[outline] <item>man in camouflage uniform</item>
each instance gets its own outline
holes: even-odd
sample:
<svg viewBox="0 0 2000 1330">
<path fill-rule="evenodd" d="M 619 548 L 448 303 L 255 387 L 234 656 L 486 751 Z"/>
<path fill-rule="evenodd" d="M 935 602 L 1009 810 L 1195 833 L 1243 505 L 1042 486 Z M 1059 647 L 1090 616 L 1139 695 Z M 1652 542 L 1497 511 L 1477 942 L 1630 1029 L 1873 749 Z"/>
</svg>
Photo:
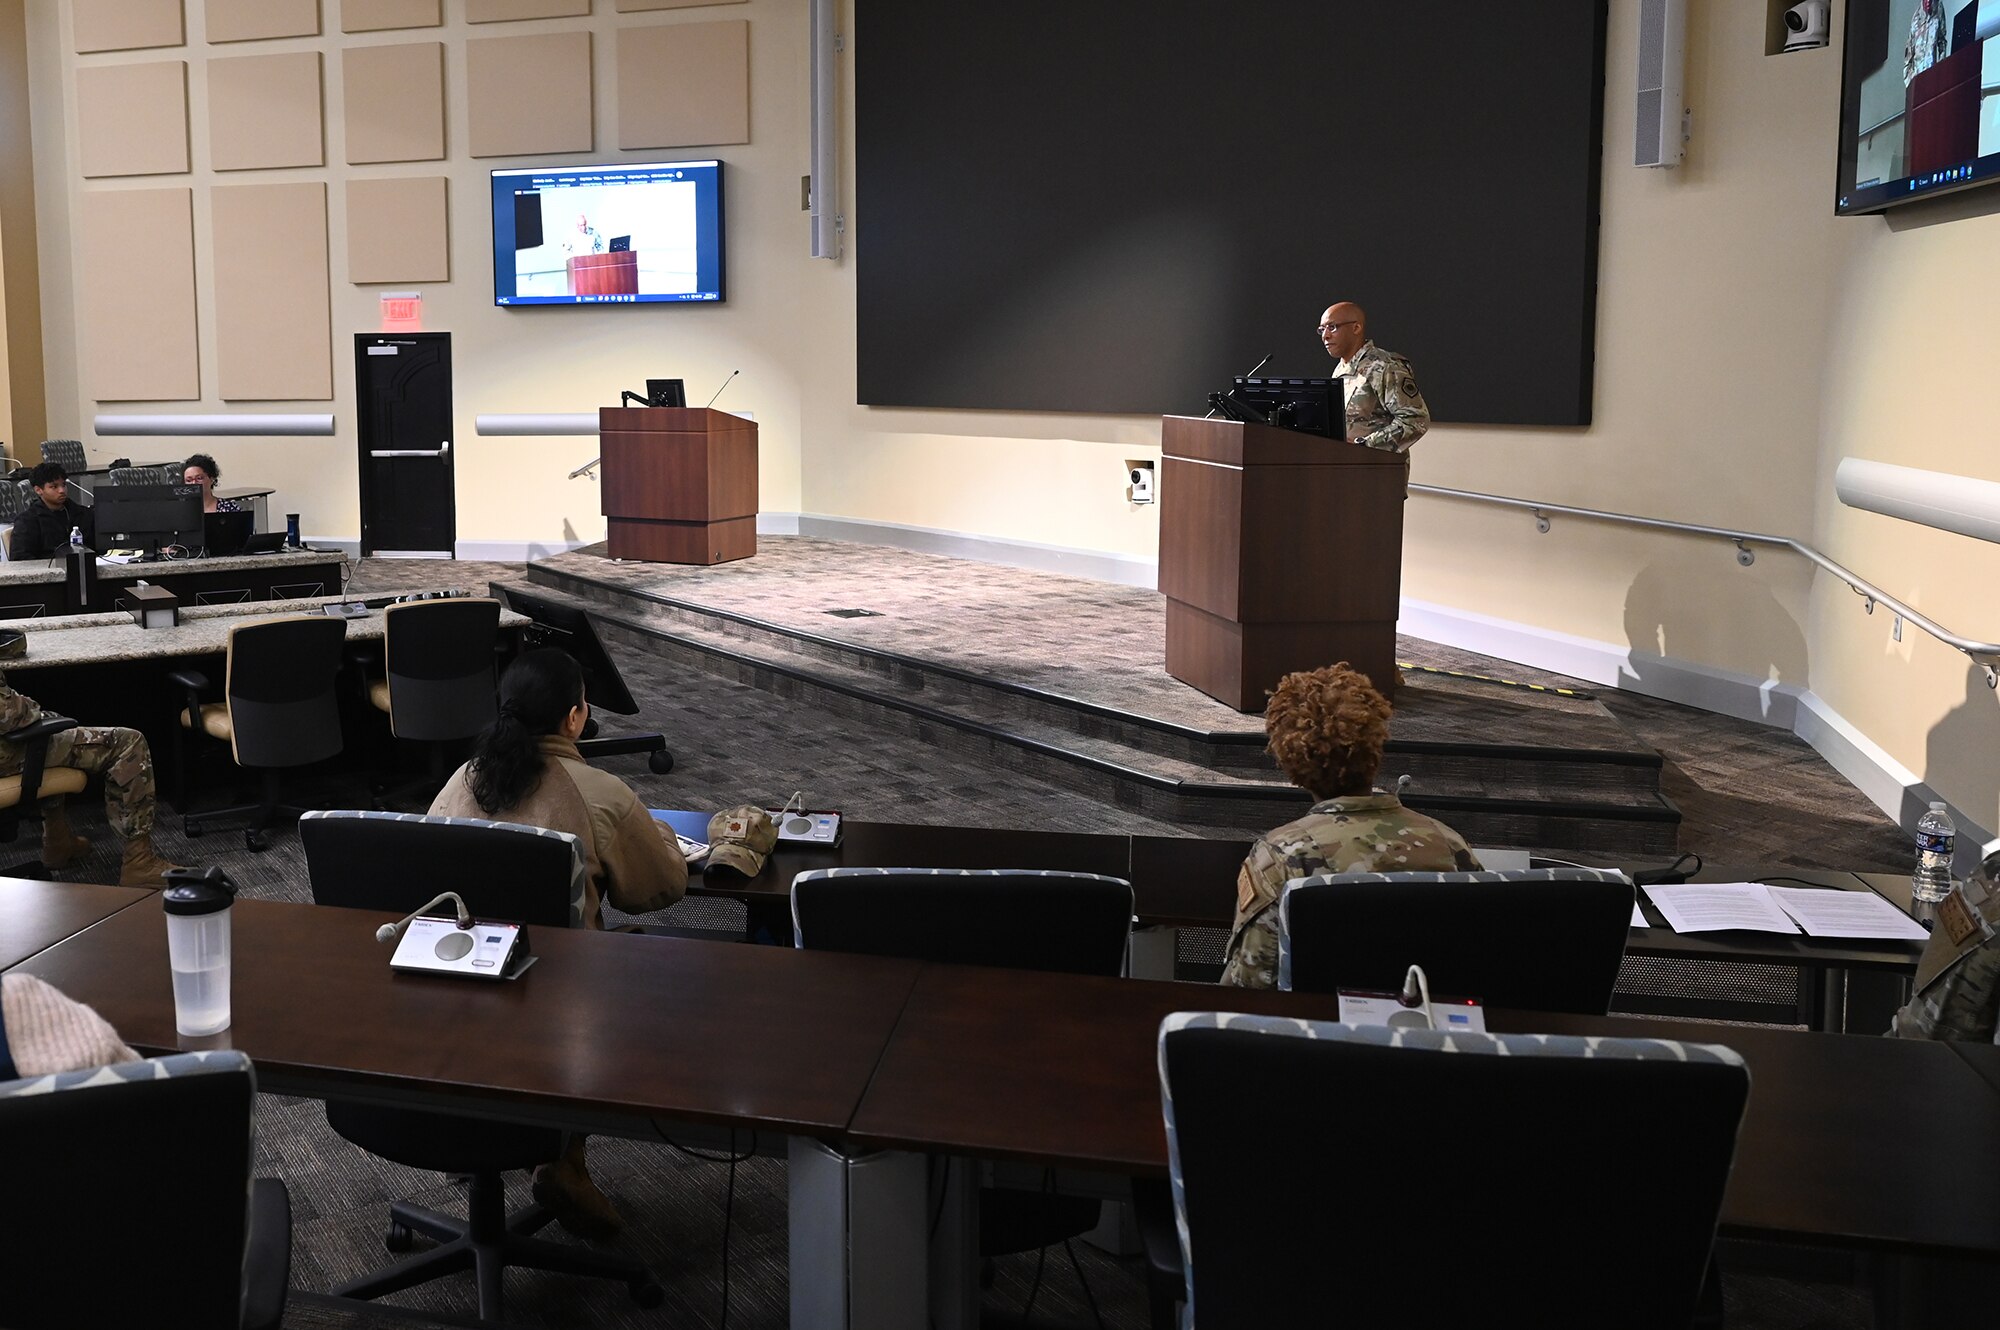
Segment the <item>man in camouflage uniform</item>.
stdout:
<svg viewBox="0 0 2000 1330">
<path fill-rule="evenodd" d="M 1351 302 L 1338 302 L 1323 312 L 1318 329 L 1323 346 L 1337 363 L 1333 373 L 1343 376 L 1346 401 L 1347 438 L 1351 443 L 1403 454 L 1430 428 L 1430 414 L 1406 359 L 1376 346 L 1367 336 L 1365 310 Z"/>
<path fill-rule="evenodd" d="M 1996 874 L 2000 874 L 2000 849 L 1988 855 L 1981 868 L 1938 904 L 1931 937 L 1920 958 L 1911 999 L 1896 1015 L 1889 1033 L 1906 1038 L 1995 1042 L 1996 1026 L 2000 1024 L 2000 885 L 1996 885 Z"/>
<path fill-rule="evenodd" d="M 1276 988 L 1279 954 L 1279 899 L 1287 882 L 1320 872 L 1477 871 L 1481 866 L 1462 838 L 1444 824 L 1403 807 L 1395 795 L 1372 790 L 1386 737 L 1389 706 L 1365 677 L 1342 664 L 1286 676 L 1272 695 L 1265 717 L 1271 751 L 1288 777 L 1318 800 L 1304 817 L 1259 837 L 1239 872 L 1237 907 L 1221 983 L 1237 987 Z"/>
<path fill-rule="evenodd" d="M 156 803 L 155 776 L 148 743 L 142 734 L 129 728 L 79 726 L 50 736 L 45 763 L 46 768 L 65 767 L 104 777 L 107 820 L 124 842 L 120 886 L 164 888 L 164 874 L 174 866 L 158 856 L 152 842 Z M 65 868 L 88 849 L 88 840 L 72 831 L 61 795 L 43 801 L 43 863 L 51 869 Z M 0 676 L 0 733 L 10 732 L 39 720 L 44 715 L 38 703 L 14 690 Z M 25 746 L 0 739 L 0 776 L 18 775 L 24 768 Z"/>
</svg>

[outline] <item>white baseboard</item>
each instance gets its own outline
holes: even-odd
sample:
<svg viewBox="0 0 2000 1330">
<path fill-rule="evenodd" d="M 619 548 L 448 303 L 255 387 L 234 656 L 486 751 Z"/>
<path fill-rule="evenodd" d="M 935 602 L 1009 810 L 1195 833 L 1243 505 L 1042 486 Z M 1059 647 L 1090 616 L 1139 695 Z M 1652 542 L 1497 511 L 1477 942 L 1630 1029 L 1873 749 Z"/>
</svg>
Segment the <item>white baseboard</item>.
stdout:
<svg viewBox="0 0 2000 1330">
<path fill-rule="evenodd" d="M 1124 585 L 1150 588 L 1158 584 L 1156 559 L 903 524 L 829 515 L 798 513 L 796 534 L 822 538 L 892 546 L 916 551 L 1093 579 Z"/>
<path fill-rule="evenodd" d="M 760 535 L 774 535 L 785 536 L 798 535 L 800 514 L 793 512 L 758 512 L 756 520 L 756 532 Z"/>
<path fill-rule="evenodd" d="M 522 563 L 567 552 L 595 542 L 576 541 L 478 541 L 461 540 L 455 543 L 454 557 L 460 560 Z"/>
</svg>

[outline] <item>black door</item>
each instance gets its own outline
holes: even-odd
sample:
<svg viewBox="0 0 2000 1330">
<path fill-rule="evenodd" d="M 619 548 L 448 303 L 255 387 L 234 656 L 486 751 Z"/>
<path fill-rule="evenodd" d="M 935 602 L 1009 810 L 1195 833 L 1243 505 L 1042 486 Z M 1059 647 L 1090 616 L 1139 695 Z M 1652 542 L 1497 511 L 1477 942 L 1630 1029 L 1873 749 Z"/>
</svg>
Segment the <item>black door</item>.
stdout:
<svg viewBox="0 0 2000 1330">
<path fill-rule="evenodd" d="M 452 464 L 452 394 L 449 333 L 409 333 L 356 335 L 356 383 L 362 554 L 451 556 L 455 545 L 455 498 Z"/>
</svg>

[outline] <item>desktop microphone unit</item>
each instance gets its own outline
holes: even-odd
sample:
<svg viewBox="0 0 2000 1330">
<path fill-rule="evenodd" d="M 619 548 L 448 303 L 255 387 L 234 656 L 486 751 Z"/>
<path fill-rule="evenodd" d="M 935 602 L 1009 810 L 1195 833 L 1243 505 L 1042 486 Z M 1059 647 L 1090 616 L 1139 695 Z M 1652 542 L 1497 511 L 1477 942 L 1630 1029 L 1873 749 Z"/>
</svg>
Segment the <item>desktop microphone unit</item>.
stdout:
<svg viewBox="0 0 2000 1330">
<path fill-rule="evenodd" d="M 378 942 L 386 943 L 396 941 L 414 921 L 431 909 L 449 900 L 456 906 L 457 918 L 456 926 L 461 929 L 470 929 L 474 923 L 473 917 L 461 898 L 455 892 L 443 892 L 396 923 L 383 925 L 376 930 L 375 937 Z"/>
<path fill-rule="evenodd" d="M 517 923 L 475 920 L 459 895 L 445 891 L 401 921 L 379 927 L 375 936 L 380 943 L 401 940 L 390 960 L 391 970 L 488 980 L 516 978 L 536 959 L 528 950 L 526 928 Z M 448 900 L 456 906 L 456 918 L 433 917 L 424 913 Z"/>
</svg>

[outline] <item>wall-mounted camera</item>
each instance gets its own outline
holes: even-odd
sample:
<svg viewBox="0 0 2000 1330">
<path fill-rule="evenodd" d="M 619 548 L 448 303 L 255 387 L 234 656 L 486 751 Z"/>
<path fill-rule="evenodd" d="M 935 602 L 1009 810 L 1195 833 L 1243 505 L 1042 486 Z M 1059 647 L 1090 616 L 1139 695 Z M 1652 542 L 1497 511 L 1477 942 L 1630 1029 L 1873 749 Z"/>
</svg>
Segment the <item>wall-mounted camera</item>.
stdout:
<svg viewBox="0 0 2000 1330">
<path fill-rule="evenodd" d="M 1155 463 L 1149 459 L 1129 459 L 1125 463 L 1128 483 L 1127 490 L 1129 501 L 1135 504 L 1148 504 L 1155 501 Z"/>
<path fill-rule="evenodd" d="M 1830 0 L 1803 0 L 1786 9 L 1783 16 L 1786 35 L 1783 50 L 1787 52 L 1824 47 L 1830 43 Z"/>
</svg>

